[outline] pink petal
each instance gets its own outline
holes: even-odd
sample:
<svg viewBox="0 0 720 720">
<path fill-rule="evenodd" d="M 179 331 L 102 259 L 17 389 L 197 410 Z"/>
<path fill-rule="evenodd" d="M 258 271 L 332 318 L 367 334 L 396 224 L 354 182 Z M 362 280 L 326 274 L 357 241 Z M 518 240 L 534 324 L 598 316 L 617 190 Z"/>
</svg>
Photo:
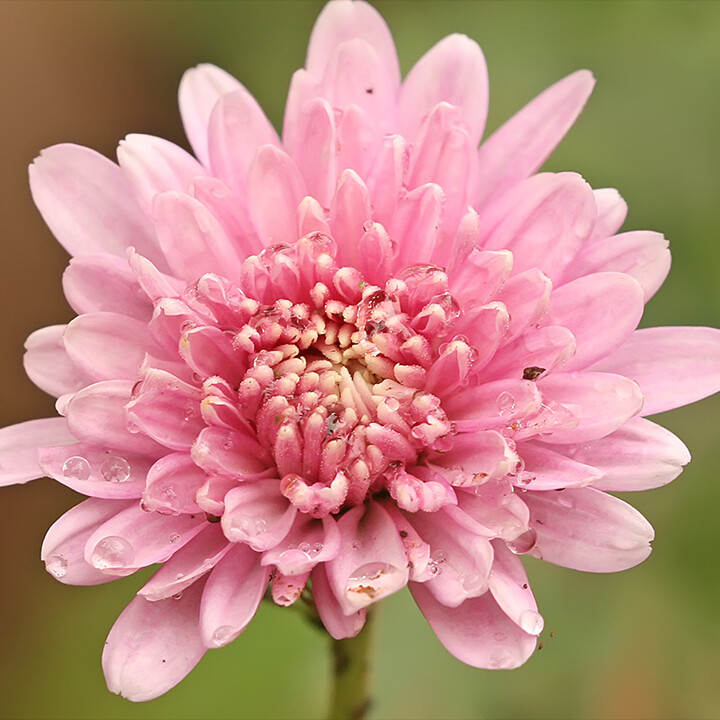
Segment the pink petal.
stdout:
<svg viewBox="0 0 720 720">
<path fill-rule="evenodd" d="M 322 82 L 321 93 L 335 109 L 343 111 L 347 108 L 354 105 L 373 118 L 381 134 L 393 132 L 397 129 L 396 113 L 396 88 L 373 45 L 358 37 L 345 41 L 336 46 L 326 67 Z"/>
<path fill-rule="evenodd" d="M 337 254 L 338 264 L 357 267 L 360 261 L 359 242 L 366 230 L 366 224 L 372 220 L 371 204 L 368 190 L 362 179 L 352 170 L 345 170 L 337 183 L 337 189 L 332 199 L 329 216 L 332 235 L 338 246 Z"/>
<path fill-rule="evenodd" d="M 141 497 L 145 484 L 145 477 L 153 461 L 140 455 L 117 452 L 111 449 L 84 443 L 74 443 L 53 447 L 44 447 L 39 449 L 39 462 L 45 473 L 59 482 L 82 494 L 93 497 L 124 500 Z"/>
<path fill-rule="evenodd" d="M 644 302 L 648 301 L 663 283 L 670 269 L 671 259 L 667 241 L 661 234 L 648 231 L 636 231 L 604 238 L 588 245 L 580 251 L 565 277 L 565 281 L 593 273 L 611 271 L 628 274 L 639 282 L 644 292 Z"/>
<path fill-rule="evenodd" d="M 431 576 L 426 582 L 426 586 L 438 602 L 448 607 L 458 607 L 468 598 L 480 596 L 487 591 L 490 571 L 493 563 L 493 550 L 488 538 L 470 530 L 456 522 L 455 517 L 462 513 L 455 507 L 433 513 L 416 513 L 411 519 L 411 523 L 420 536 L 431 548 Z"/>
<path fill-rule="evenodd" d="M 312 574 L 312 580 L 313 598 L 321 620 L 327 631 L 334 639 L 339 640 L 356 636 L 362 629 L 365 622 L 367 609 L 363 608 L 354 613 L 347 615 L 344 611 L 332 590 L 328 581 L 325 563 L 316 566 Z"/>
<path fill-rule="evenodd" d="M 535 267 L 510 278 L 497 295 L 497 300 L 503 303 L 507 308 L 510 318 L 510 325 L 504 341 L 509 342 L 518 336 L 531 325 L 536 324 L 546 313 L 549 307 L 552 284 L 548 277 Z"/>
<path fill-rule="evenodd" d="M 478 196 L 478 205 L 484 205 L 535 172 L 545 161 L 575 121 L 586 102 L 594 86 L 594 78 L 588 70 L 581 70 L 556 83 L 538 96 L 498 129 L 495 133 L 482 144 L 479 151 L 480 185 Z"/>
<path fill-rule="evenodd" d="M 271 145 L 265 145 L 259 149 L 250 167 L 247 188 L 247 201 L 251 219 L 262 241 L 267 245 L 296 241 L 296 212 L 299 202 L 307 193 L 300 173 L 292 159 L 281 150 Z"/>
<path fill-rule="evenodd" d="M 379 152 L 386 135 L 380 136 L 377 129 L 375 119 L 372 115 L 356 105 L 351 105 L 343 113 L 337 127 L 337 166 L 339 170 L 351 168 L 355 170 L 361 178 L 367 179 L 374 161 Z"/>
<path fill-rule="evenodd" d="M 590 443 L 574 446 L 555 446 L 557 450 L 577 461 L 594 467 L 604 474 L 593 482 L 593 487 L 601 490 L 616 491 L 631 491 L 648 489 L 664 485 L 675 479 L 690 460 L 690 454 L 682 441 L 666 429 L 643 418 L 632 418 L 614 433 Z"/>
<path fill-rule="evenodd" d="M 464 35 L 454 34 L 443 39 L 427 52 L 414 66 L 403 83 L 399 99 L 403 133 L 409 140 L 414 138 L 423 119 L 437 103 L 445 101 L 460 108 L 473 145 L 477 145 L 484 129 L 488 104 L 488 83 L 486 63 L 481 50 L 475 42 Z"/>
<path fill-rule="evenodd" d="M 401 199 L 395 212 L 389 230 L 390 235 L 399 245 L 394 265 L 398 270 L 413 265 L 429 263 L 433 255 L 439 236 L 445 198 L 442 188 L 432 182 L 414 189 Z"/>
<path fill-rule="evenodd" d="M 63 418 L 50 418 L 28 421 L 0 429 L 0 486 L 20 484 L 42 477 L 44 473 L 39 464 L 38 449 L 42 447 L 62 445 L 76 441 L 69 430 L 67 421 Z"/>
<path fill-rule="evenodd" d="M 133 196 L 130 182 L 121 169 L 105 157 L 85 147 L 70 144 L 54 145 L 43 151 L 30 167 L 30 185 L 34 201 L 48 226 L 59 241 L 71 255 L 79 255 L 106 252 L 123 256 L 127 247 L 132 246 L 164 268 L 164 259 L 157 245 L 150 223 Z"/>
<path fill-rule="evenodd" d="M 178 550 L 193 539 L 206 526 L 205 515 L 189 515 L 171 516 L 148 512 L 135 503 L 108 520 L 100 526 L 88 537 L 85 547 L 85 560 L 94 567 L 111 575 L 124 574 L 128 570 L 166 561 Z"/>
<path fill-rule="evenodd" d="M 151 368 L 145 372 L 142 382 L 135 387 L 132 399 L 128 398 L 126 409 L 127 424 L 141 431 L 150 438 L 173 450 L 185 450 L 190 448 L 204 425 L 200 412 L 200 401 L 203 395 L 199 389 L 184 382 L 168 372 Z"/>
<path fill-rule="evenodd" d="M 197 493 L 206 480 L 205 474 L 193 461 L 188 453 L 171 453 L 154 463 L 147 474 L 147 480 L 143 495 L 144 509 L 172 515 L 202 513 L 196 501 Z"/>
<path fill-rule="evenodd" d="M 248 481 L 229 491 L 225 497 L 225 511 L 222 517 L 222 527 L 226 537 L 233 542 L 246 543 L 255 551 L 260 552 L 271 549 L 284 539 L 292 527 L 297 511 L 280 492 L 278 479 Z"/>
<path fill-rule="evenodd" d="M 597 217 L 595 227 L 589 241 L 593 242 L 612 236 L 620 229 L 626 218 L 628 209 L 627 204 L 616 189 L 606 188 L 593 190 L 597 209 Z"/>
<path fill-rule="evenodd" d="M 361 0 L 342 0 L 327 4 L 318 17 L 311 35 L 307 52 L 306 67 L 309 73 L 319 80 L 323 77 L 333 54 L 338 46 L 345 41 L 360 38 L 373 47 L 379 58 L 384 72 L 395 89 L 400 85 L 400 70 L 394 43 L 389 29 L 380 14 L 369 4 Z"/>
<path fill-rule="evenodd" d="M 320 82 L 322 75 L 315 78 L 303 68 L 293 72 L 286 101 L 282 133 L 283 145 L 292 155 L 299 149 L 300 126 L 302 122 L 302 117 L 308 104 L 320 95 Z"/>
<path fill-rule="evenodd" d="M 322 207 L 328 208 L 336 186 L 338 174 L 337 167 L 337 132 L 333 108 L 327 101 L 321 98 L 314 98 L 306 104 L 295 128 L 297 139 L 292 156 L 303 177 L 309 194 L 319 202 Z M 320 163 L 317 158 L 323 158 Z"/>
<path fill-rule="evenodd" d="M 529 587 L 528 579 L 520 559 L 510 551 L 504 543 L 495 541 L 493 545 L 495 555 L 492 571 L 490 575 L 490 591 L 502 611 L 517 625 L 528 634 L 536 636 L 541 633 L 544 625 L 543 620 L 537 611 L 537 605 L 534 597 Z"/>
<path fill-rule="evenodd" d="M 498 293 L 508 280 L 513 266 L 513 255 L 508 251 L 482 251 L 475 249 L 450 273 L 451 288 L 453 295 L 467 310 L 472 304 L 483 305 L 495 300 Z"/>
<path fill-rule="evenodd" d="M 197 176 L 205 175 L 206 171 L 196 159 L 180 147 L 162 138 L 140 134 L 131 134 L 120 142 L 117 152 L 119 164 L 131 182 L 138 202 L 148 216 L 152 214 L 153 199 L 156 194 L 167 191 L 177 191 L 186 192 L 192 179 Z"/>
<path fill-rule="evenodd" d="M 109 312 L 98 312 L 79 315 L 67 326 L 63 338 L 68 355 L 80 372 L 88 377 L 90 381 L 125 379 L 131 380 L 137 378 L 139 368 L 147 352 L 158 353 L 158 349 L 150 337 L 146 323 L 127 316 Z"/>
<path fill-rule="evenodd" d="M 219 99 L 224 95 L 242 88 L 241 84 L 233 77 L 223 70 L 211 64 L 203 64 L 186 71 L 181 81 L 179 91 L 179 106 L 186 135 L 197 157 L 206 167 L 210 166 L 208 147 L 208 129 L 211 112 Z"/>
<path fill-rule="evenodd" d="M 76 393 L 70 401 L 67 411 L 68 427 L 78 440 L 102 446 L 112 447 L 120 451 L 133 452 L 150 456 L 161 454 L 164 449 L 150 438 L 143 435 L 130 433 L 126 428 L 125 406 L 129 400 L 134 383 L 130 379 L 98 382 Z"/>
<path fill-rule="evenodd" d="M 341 538 L 341 548 L 337 557 L 325 564 L 331 588 L 345 614 L 351 615 L 373 603 L 397 591 L 406 585 L 408 580 L 407 557 L 395 525 L 385 509 L 373 501 L 366 507 L 356 506 L 343 515 L 338 522 Z"/>
<path fill-rule="evenodd" d="M 23 359 L 25 371 L 34 384 L 41 389 L 55 397 L 75 392 L 91 382 L 90 378 L 75 365 L 68 354 L 63 341 L 63 334 L 68 326 L 62 325 L 56 325 L 37 330 L 28 337 L 25 343 L 26 352 Z"/>
<path fill-rule="evenodd" d="M 531 177 L 519 184 L 488 206 L 481 216 L 483 231 L 482 245 L 486 250 L 509 249 L 514 253 L 514 274 L 533 268 L 539 269 L 554 281 L 559 277 L 591 233 L 596 219 L 596 210 L 592 189 L 579 175 L 573 173 L 542 174 Z"/>
<path fill-rule="evenodd" d="M 186 590 L 180 599 L 173 598 L 156 602 L 151 602 L 140 596 L 135 597 L 118 618 L 109 634 L 103 651 L 102 664 L 109 690 L 134 702 L 151 700 L 165 693 L 183 679 L 198 663 L 206 651 L 201 639 L 199 628 L 199 609 L 204 583 L 202 579 Z"/>
<path fill-rule="evenodd" d="M 175 274 L 190 282 L 194 281 L 205 272 L 215 272 L 231 275 L 240 275 L 240 259 L 231 242 L 220 225 L 208 209 L 201 203 L 188 195 L 173 191 L 156 195 L 153 202 L 153 217 L 156 227 L 159 241 Z"/>
<path fill-rule="evenodd" d="M 260 556 L 248 546 L 235 544 L 212 570 L 204 590 L 200 610 L 200 629 L 203 643 L 209 648 L 224 646 L 236 638 L 247 626 L 254 616 L 267 588 L 271 569 L 263 567 L 259 564 Z"/>
<path fill-rule="evenodd" d="M 546 561 L 569 568 L 592 572 L 616 572 L 635 566 L 647 558 L 651 551 L 650 543 L 654 536 L 653 529 L 639 512 L 623 501 L 592 488 L 570 488 L 560 492 L 527 493 L 524 498 L 531 512 L 530 524 L 537 534 L 537 543 L 531 554 Z"/>
<path fill-rule="evenodd" d="M 720 330 L 701 327 L 658 327 L 638 330 L 619 348 L 606 358 L 596 363 L 593 369 L 622 374 L 637 382 L 645 398 L 642 415 L 650 415 L 685 405 L 709 396 L 720 390 Z"/>
<path fill-rule="evenodd" d="M 221 428 L 214 428 L 206 427 L 200 433 L 192 448 L 192 456 L 195 463 L 209 474 L 214 474 L 218 473 L 240 479 L 254 478 L 263 473 L 271 466 L 270 460 L 266 452 L 258 443 L 256 439 L 245 432 L 228 431 Z"/>
<path fill-rule="evenodd" d="M 577 345 L 575 354 L 565 362 L 563 371 L 582 369 L 610 353 L 622 344 L 636 328 L 642 316 L 644 305 L 643 291 L 638 282 L 631 277 L 618 272 L 602 272 L 581 277 L 554 290 L 551 296 L 550 310 L 545 319 L 546 324 L 563 326 L 572 332 Z"/>
<path fill-rule="evenodd" d="M 574 457 L 569 457 L 558 448 L 551 449 L 539 444 L 531 442 L 525 442 L 518 447 L 518 451 L 524 462 L 524 470 L 518 476 L 514 483 L 529 490 L 554 490 L 587 485 L 591 483 L 596 486 L 596 481 L 603 476 L 603 471 Z"/>
<path fill-rule="evenodd" d="M 138 592 L 138 594 L 153 602 L 177 596 L 214 567 L 227 553 L 233 546 L 225 537 L 218 525 L 208 523 L 192 540 L 168 559 Z"/>
<path fill-rule="evenodd" d="M 242 191 L 245 187 L 247 174 L 258 148 L 264 145 L 280 145 L 277 134 L 255 99 L 247 90 L 241 88 L 220 97 L 209 118 L 209 151 L 210 163 L 213 173 L 236 191 Z"/>
<path fill-rule="evenodd" d="M 129 506 L 128 502 L 113 500 L 90 498 L 73 507 L 63 515 L 49 528 L 42 545 L 41 558 L 45 563 L 47 571 L 62 583 L 76 585 L 94 585 L 115 580 L 119 576 L 103 573 L 85 561 L 84 549 L 88 539 L 97 528 Z"/>
<path fill-rule="evenodd" d="M 483 484 L 458 492 L 458 506 L 462 512 L 455 517 L 457 522 L 476 534 L 484 535 L 488 538 L 497 537 L 507 541 L 514 541 L 529 529 L 529 511 L 523 501 L 515 492 L 508 478 L 487 481 Z"/>
<path fill-rule="evenodd" d="M 388 135 L 383 138 L 380 148 L 367 178 L 367 184 L 370 191 L 374 210 L 373 216 L 377 221 L 386 225 L 390 223 L 402 188 L 409 159 L 409 146 L 407 140 L 400 135 Z"/>
<path fill-rule="evenodd" d="M 470 598 L 455 608 L 448 608 L 438 602 L 424 584 L 412 583 L 410 587 L 415 601 L 440 641 L 450 653 L 463 662 L 473 667 L 493 669 L 509 669 L 519 667 L 529 658 L 536 646 L 536 638 L 520 629 L 500 608 L 490 592 L 478 597 Z"/>
</svg>

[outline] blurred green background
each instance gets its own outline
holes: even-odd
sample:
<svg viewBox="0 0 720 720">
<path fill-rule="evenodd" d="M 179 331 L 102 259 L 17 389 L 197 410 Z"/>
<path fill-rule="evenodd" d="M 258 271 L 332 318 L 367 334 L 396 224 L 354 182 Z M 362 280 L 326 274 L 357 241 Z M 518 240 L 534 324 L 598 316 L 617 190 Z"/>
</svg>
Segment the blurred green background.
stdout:
<svg viewBox="0 0 720 720">
<path fill-rule="evenodd" d="M 720 324 L 720 3 L 690 1 L 495 1 L 378 0 L 376 4 L 394 31 L 404 72 L 429 46 L 450 32 L 464 32 L 483 45 L 491 74 L 491 130 L 544 87 L 577 68 L 590 67 L 598 78 L 597 90 L 580 121 L 548 164 L 550 170 L 578 170 L 596 187 L 617 186 L 631 206 L 625 229 L 656 228 L 670 238 L 675 263 L 669 279 L 649 306 L 643 324 Z M 718 415 L 720 396 L 660 418 L 686 441 L 696 459 L 675 484 L 630 499 L 656 527 L 655 553 L 641 567 L 617 575 L 594 576 L 533 562 L 527 567 L 546 622 L 542 649 L 519 671 L 493 672 L 470 669 L 446 654 L 405 592 L 383 603 L 380 614 L 374 656 L 375 718 L 720 718 L 720 523 Z M 202 61 L 216 62 L 240 78 L 279 124 L 290 74 L 303 63 L 307 37 L 323 2 L 312 0 L 228 2 L 5 2 L 0 3 L 0 197 L 3 226 L 2 424 L 53 414 L 52 401 L 26 380 L 21 365 L 21 342 L 36 327 L 67 321 L 72 316 L 60 293 L 60 276 L 67 259 L 34 210 L 27 187 L 26 166 L 41 148 L 60 141 L 79 142 L 111 155 L 118 140 L 129 132 L 149 132 L 184 143 L 174 95 L 183 69 Z M 45 480 L 2 491 L 0 627 L 0 716 L 8 718 L 316 718 L 325 712 L 329 670 L 326 641 L 292 612 L 265 606 L 245 634 L 229 648 L 211 652 L 179 687 L 154 702 L 135 706 L 106 692 L 99 660 L 106 632 L 144 579 L 135 577 L 93 588 L 64 587 L 46 574 L 37 556 L 45 529 L 78 498 L 68 489 Z"/>
</svg>

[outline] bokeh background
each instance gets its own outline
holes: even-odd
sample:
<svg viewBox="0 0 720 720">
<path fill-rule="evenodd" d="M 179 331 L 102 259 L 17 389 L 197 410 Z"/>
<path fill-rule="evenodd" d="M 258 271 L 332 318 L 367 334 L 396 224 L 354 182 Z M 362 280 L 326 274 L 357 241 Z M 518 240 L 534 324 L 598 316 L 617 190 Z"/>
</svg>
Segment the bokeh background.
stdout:
<svg viewBox="0 0 720 720">
<path fill-rule="evenodd" d="M 720 324 L 720 3 L 691 1 L 524 1 L 377 0 L 395 35 L 404 72 L 432 44 L 450 32 L 463 31 L 484 46 L 491 79 L 491 130 L 544 87 L 577 68 L 592 68 L 599 81 L 588 109 L 546 167 L 581 172 L 595 187 L 617 186 L 631 206 L 626 229 L 657 228 L 670 238 L 675 263 L 669 279 L 648 307 L 643 324 Z M 375 718 L 720 718 L 720 538 L 719 429 L 720 396 L 659 418 L 687 442 L 696 459 L 674 485 L 631 498 L 657 528 L 654 553 L 644 565 L 624 573 L 599 577 L 529 561 L 528 569 L 546 621 L 542 649 L 520 671 L 492 672 L 467 668 L 444 651 L 405 592 L 387 600 L 380 611 L 374 655 Z M 67 259 L 31 205 L 25 168 L 41 148 L 63 140 L 89 145 L 113 157 L 116 142 L 130 131 L 157 134 L 185 144 L 174 97 L 183 69 L 205 60 L 217 63 L 239 76 L 279 125 L 290 74 L 303 63 L 306 42 L 321 0 L 222 2 L 53 2 L 4 0 L 0 5 L 0 201 L 2 205 L 2 320 L 0 413 L 2 424 L 53 414 L 53 402 L 26 379 L 21 366 L 22 341 L 34 328 L 70 320 L 59 279 Z M 0 717 L 9 718 L 313 718 L 324 715 L 329 671 L 326 640 L 292 612 L 265 606 L 243 636 L 231 646 L 209 654 L 178 688 L 152 703 L 133 705 L 105 691 L 99 659 L 106 632 L 144 578 L 133 577 L 90 589 L 62 586 L 45 573 L 37 555 L 45 529 L 79 497 L 48 479 L 1 491 L 0 556 Z"/>
</svg>

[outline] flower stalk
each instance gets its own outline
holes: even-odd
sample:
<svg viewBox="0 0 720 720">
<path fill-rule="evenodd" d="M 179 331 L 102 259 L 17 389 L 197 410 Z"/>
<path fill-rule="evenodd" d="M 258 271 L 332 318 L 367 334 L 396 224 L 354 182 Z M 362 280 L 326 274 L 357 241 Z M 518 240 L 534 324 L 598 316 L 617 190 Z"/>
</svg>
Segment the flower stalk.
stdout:
<svg viewBox="0 0 720 720">
<path fill-rule="evenodd" d="M 362 631 L 354 637 L 341 640 L 331 639 L 333 676 L 331 702 L 327 720 L 362 720 L 366 717 L 372 703 L 369 686 L 370 682 L 370 670 L 369 655 L 372 644 L 372 620 L 374 613 L 368 611 L 366 623 Z"/>
</svg>

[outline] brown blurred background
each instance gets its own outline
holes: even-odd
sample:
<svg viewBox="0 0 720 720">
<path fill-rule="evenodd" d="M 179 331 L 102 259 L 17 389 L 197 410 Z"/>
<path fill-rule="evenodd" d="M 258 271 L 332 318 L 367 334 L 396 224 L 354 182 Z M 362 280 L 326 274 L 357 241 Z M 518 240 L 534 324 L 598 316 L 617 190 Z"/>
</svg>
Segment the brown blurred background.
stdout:
<svg viewBox="0 0 720 720">
<path fill-rule="evenodd" d="M 720 4 L 707 2 L 544 2 L 404 1 L 376 2 L 395 34 L 405 72 L 426 48 L 449 32 L 462 31 L 478 40 L 486 51 L 491 76 L 491 128 L 554 80 L 582 66 L 594 69 L 600 83 L 585 115 L 549 164 L 551 170 L 577 169 L 595 186 L 618 186 L 631 205 L 627 229 L 647 227 L 663 231 L 671 239 L 675 265 L 668 282 L 648 308 L 645 324 L 720 324 L 720 186 L 718 122 L 720 107 Z M 535 563 L 528 568 L 546 621 L 545 648 L 523 670 L 493 674 L 464 667 L 442 649 L 406 596 L 390 599 L 381 618 L 376 653 L 377 718 L 580 718 L 720 718 L 720 625 L 718 444 L 718 398 L 661 419 L 688 443 L 696 459 L 675 485 L 631 499 L 652 521 L 658 532 L 654 555 L 642 567 L 614 576 L 590 576 Z M 277 126 L 291 72 L 303 63 L 307 37 L 322 2 L 300 0 L 236 2 L 5 2 L 0 3 L 0 193 L 4 263 L 0 295 L 5 331 L 1 348 L 1 425 L 54 414 L 53 402 L 26 379 L 21 364 L 22 341 L 36 328 L 69 320 L 72 316 L 62 297 L 60 280 L 67 258 L 34 210 L 27 185 L 27 165 L 41 148 L 59 142 L 83 143 L 113 158 L 116 142 L 129 132 L 147 132 L 185 143 L 176 108 L 176 87 L 184 69 L 202 61 L 213 61 L 233 72 L 254 92 Z M 78 497 L 47 479 L 2 491 L 0 627 L 0 718 L 319 717 L 325 705 L 327 663 L 324 641 L 290 613 L 267 607 L 243 637 L 227 649 L 212 652 L 178 689 L 150 705 L 134 706 L 106 693 L 99 665 L 104 635 L 140 583 L 136 577 L 92 589 L 63 587 L 46 574 L 37 556 L 45 529 Z"/>
</svg>

